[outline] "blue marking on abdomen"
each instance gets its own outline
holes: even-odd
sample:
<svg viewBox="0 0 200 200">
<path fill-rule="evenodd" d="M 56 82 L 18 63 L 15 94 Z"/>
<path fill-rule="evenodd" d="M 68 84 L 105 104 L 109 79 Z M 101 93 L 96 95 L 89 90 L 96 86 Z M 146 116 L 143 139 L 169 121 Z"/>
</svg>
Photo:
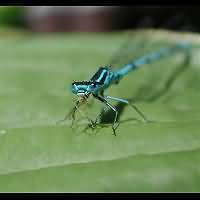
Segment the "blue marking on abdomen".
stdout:
<svg viewBox="0 0 200 200">
<path fill-rule="evenodd" d="M 138 59 L 132 63 L 127 64 L 127 65 L 115 72 L 116 81 L 119 81 L 122 77 L 126 75 L 131 71 L 145 64 L 148 64 L 155 60 L 157 60 L 164 56 L 166 56 L 178 50 L 190 47 L 190 44 L 188 43 L 184 43 L 182 42 L 173 47 L 169 48 L 163 48 L 156 52 L 150 53 Z"/>
</svg>

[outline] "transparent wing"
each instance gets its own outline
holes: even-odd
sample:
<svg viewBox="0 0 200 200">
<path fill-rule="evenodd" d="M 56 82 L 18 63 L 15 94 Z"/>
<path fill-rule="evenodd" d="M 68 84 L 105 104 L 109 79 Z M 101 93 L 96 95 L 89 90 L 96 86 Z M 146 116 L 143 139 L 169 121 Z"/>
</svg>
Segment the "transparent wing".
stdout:
<svg viewBox="0 0 200 200">
<path fill-rule="evenodd" d="M 161 48 L 166 48 L 175 45 L 175 43 L 170 40 L 163 39 L 162 37 L 160 38 L 156 38 L 151 36 L 155 33 L 154 32 L 150 33 L 142 33 L 130 31 L 131 32 L 125 33 L 127 37 L 125 41 L 121 46 L 114 54 L 111 59 L 109 63 L 110 64 L 112 68 L 117 68 L 127 64 L 144 56 L 149 53 L 154 52 L 160 49 Z"/>
</svg>

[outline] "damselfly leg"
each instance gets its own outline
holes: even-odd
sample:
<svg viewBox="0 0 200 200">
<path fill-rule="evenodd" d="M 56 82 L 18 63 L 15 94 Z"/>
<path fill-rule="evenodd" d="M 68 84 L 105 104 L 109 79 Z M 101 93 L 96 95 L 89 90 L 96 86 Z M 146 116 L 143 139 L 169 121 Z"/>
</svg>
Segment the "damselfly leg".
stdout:
<svg viewBox="0 0 200 200">
<path fill-rule="evenodd" d="M 116 128 L 117 128 L 119 124 L 116 127 L 115 125 L 117 121 L 118 111 L 107 101 L 108 99 L 117 101 L 127 104 L 132 108 L 143 118 L 144 122 L 150 122 L 140 109 L 134 104 L 127 100 L 119 98 L 109 96 L 95 95 L 93 96 L 102 102 L 105 103 L 107 107 L 111 108 L 115 113 L 115 117 L 112 125 L 113 132 L 116 137 Z M 97 123 L 97 122 L 102 116 L 105 112 L 105 107 L 102 112 L 99 114 L 94 122 L 95 127 Z"/>
<path fill-rule="evenodd" d="M 77 108 L 75 105 L 67 115 L 66 114 L 64 118 L 56 122 L 56 124 L 66 121 L 68 119 L 72 119 L 72 121 L 71 128 L 73 126 L 75 119 L 75 114 L 77 110 Z"/>
<path fill-rule="evenodd" d="M 149 122 L 151 121 L 147 119 L 147 118 L 139 108 L 134 104 L 127 100 L 119 98 L 109 96 L 105 96 L 106 99 L 109 99 L 121 102 L 129 105 L 130 106 L 143 118 L 144 122 Z"/>
<path fill-rule="evenodd" d="M 118 111 L 106 100 L 103 96 L 97 95 L 93 95 L 93 96 L 102 102 L 108 107 L 114 111 L 115 112 L 115 116 L 112 126 L 113 133 L 116 137 L 116 131 L 115 131 L 117 127 L 115 127 L 115 125 L 117 121 Z M 97 116 L 96 120 L 95 121 L 96 123 L 97 121 L 100 116 Z M 103 114 L 102 112 L 101 115 Z"/>
<path fill-rule="evenodd" d="M 68 118 L 73 120 L 72 121 L 71 127 L 73 127 L 74 124 L 76 111 L 78 111 L 82 116 L 88 120 L 92 128 L 94 128 L 94 124 L 93 120 L 92 120 L 82 112 L 82 111 L 78 108 L 88 100 L 86 99 L 88 98 L 84 97 L 80 100 L 79 98 L 75 103 L 74 106 L 70 112 L 64 117 L 65 118 L 56 122 L 57 123 L 63 122 L 66 121 Z"/>
</svg>

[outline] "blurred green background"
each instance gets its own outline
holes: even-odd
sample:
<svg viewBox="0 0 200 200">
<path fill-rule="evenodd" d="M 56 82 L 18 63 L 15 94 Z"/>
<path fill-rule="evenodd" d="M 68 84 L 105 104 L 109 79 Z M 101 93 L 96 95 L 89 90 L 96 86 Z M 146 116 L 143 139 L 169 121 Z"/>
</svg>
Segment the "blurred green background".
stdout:
<svg viewBox="0 0 200 200">
<path fill-rule="evenodd" d="M 18 6 L 0 6 L 0 26 L 4 26 L 17 27 L 23 27 L 25 26 L 24 15 L 24 7 Z"/>
</svg>

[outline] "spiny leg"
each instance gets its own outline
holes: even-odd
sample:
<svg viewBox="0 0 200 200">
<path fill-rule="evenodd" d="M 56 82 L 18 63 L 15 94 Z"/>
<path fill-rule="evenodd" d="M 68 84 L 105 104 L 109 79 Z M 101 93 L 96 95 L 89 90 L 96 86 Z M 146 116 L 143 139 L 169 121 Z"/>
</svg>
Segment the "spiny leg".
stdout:
<svg viewBox="0 0 200 200">
<path fill-rule="evenodd" d="M 97 122 L 102 116 L 105 112 L 106 111 L 105 107 L 102 112 L 97 116 L 94 123 L 95 123 L 95 127 L 96 126 Z M 101 91 L 100 93 L 101 99 L 104 97 L 104 91 Z M 98 100 L 103 101 L 99 99 L 98 99 Z M 96 98 L 97 98 L 97 97 L 96 96 Z"/>
<path fill-rule="evenodd" d="M 102 112 L 96 117 L 94 124 L 96 125 L 98 120 L 101 118 L 104 113 L 105 113 L 106 109 L 104 108 Z"/>
<path fill-rule="evenodd" d="M 72 117 L 72 122 L 71 127 L 73 127 L 75 119 L 75 115 L 76 111 L 80 111 L 79 112 L 84 118 L 88 118 L 87 119 L 91 125 L 92 127 L 93 128 L 94 128 L 93 124 L 94 122 L 85 115 L 83 113 L 79 108 L 79 106 L 80 106 L 82 102 L 78 101 L 76 101 L 73 108 L 72 109 L 64 118 L 64 119 L 57 121 L 56 124 L 60 122 L 66 121 L 68 118 Z"/>
<path fill-rule="evenodd" d="M 93 129 L 95 128 L 95 124 L 93 120 L 92 120 L 86 115 L 82 112 L 82 117 L 83 115 L 86 119 L 87 117 L 87 121 L 88 120 L 90 124 Z M 88 103 L 88 97 L 90 96 L 83 96 L 84 100 Z M 81 112 L 80 109 L 79 112 Z"/>
<path fill-rule="evenodd" d="M 106 109 L 104 108 L 102 112 L 96 117 L 95 121 L 91 121 L 93 122 L 92 126 L 93 130 L 96 126 L 98 121 L 105 112 Z M 83 130 L 88 130 L 86 129 L 91 128 L 91 122 L 90 124 Z"/>
<path fill-rule="evenodd" d="M 115 117 L 114 121 L 112 125 L 113 132 L 116 137 L 116 134 L 115 130 L 117 127 L 115 129 L 115 125 L 117 120 L 118 112 L 112 105 L 107 102 L 106 101 L 106 105 L 110 107 L 115 113 Z"/>
<path fill-rule="evenodd" d="M 149 121 L 146 117 L 142 112 L 135 104 L 131 103 L 127 100 L 119 98 L 109 96 L 105 96 L 106 99 L 116 100 L 117 101 L 128 104 L 129 105 L 136 110 L 137 113 L 142 117 L 145 122 L 149 122 Z"/>
<path fill-rule="evenodd" d="M 117 119 L 118 113 L 116 109 L 110 104 L 108 102 L 103 96 L 97 95 L 95 95 L 93 96 L 102 102 L 105 103 L 106 106 L 112 109 L 115 113 L 115 117 L 112 125 L 112 129 L 115 136 L 116 136 L 116 131 L 114 130 L 116 130 L 115 126 Z"/>
<path fill-rule="evenodd" d="M 98 121 L 102 116 L 105 112 L 106 111 L 105 107 L 102 112 L 96 117 L 95 121 L 93 121 L 93 128 L 92 126 L 93 130 L 96 126 Z M 88 127 L 86 129 L 90 127 L 88 124 Z"/>
<path fill-rule="evenodd" d="M 56 124 L 66 121 L 68 118 L 72 117 L 72 125 L 71 125 L 72 127 L 75 119 L 75 115 L 77 108 L 75 105 L 68 114 L 66 114 L 64 118 L 56 122 Z"/>
<path fill-rule="evenodd" d="M 77 109 L 82 116 L 88 120 L 92 128 L 94 128 L 94 124 L 93 120 L 92 120 L 87 116 L 77 107 Z"/>
<path fill-rule="evenodd" d="M 150 122 L 150 120 L 148 120 L 146 116 L 140 111 L 142 110 L 139 110 L 139 109 L 135 104 L 131 103 L 129 103 L 130 106 L 135 109 L 138 114 L 142 117 L 145 122 Z"/>
</svg>

